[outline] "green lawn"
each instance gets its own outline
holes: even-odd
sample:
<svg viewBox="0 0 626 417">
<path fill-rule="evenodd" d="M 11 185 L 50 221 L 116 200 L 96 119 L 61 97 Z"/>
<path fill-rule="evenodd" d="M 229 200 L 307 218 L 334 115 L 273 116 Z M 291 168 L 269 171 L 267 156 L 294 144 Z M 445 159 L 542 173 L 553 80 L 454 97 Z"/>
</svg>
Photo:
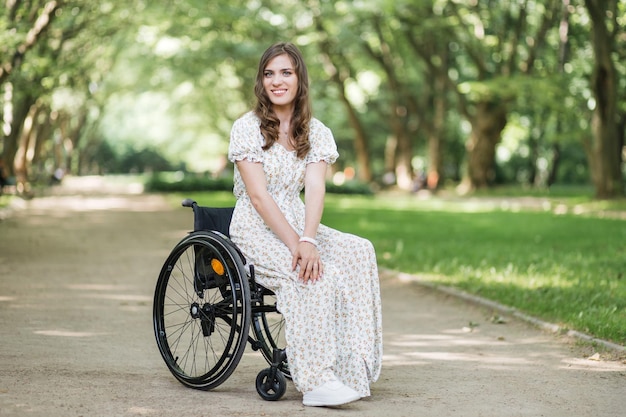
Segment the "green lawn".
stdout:
<svg viewBox="0 0 626 417">
<path fill-rule="evenodd" d="M 1 209 L 9 205 L 12 198 L 12 196 L 4 194 L 0 194 L 0 209 Z"/>
<path fill-rule="evenodd" d="M 614 218 L 619 211 L 626 212 L 626 202 L 595 202 L 581 195 L 549 197 L 530 207 L 517 206 L 518 200 L 503 200 L 497 195 L 469 198 L 420 200 L 412 196 L 385 196 L 369 197 L 328 195 L 323 221 L 327 225 L 366 237 L 375 244 L 380 267 L 416 274 L 433 283 L 456 287 L 518 309 L 528 314 L 626 346 L 626 220 Z M 232 205 L 232 196 L 227 193 L 213 193 L 194 196 L 202 205 Z"/>
</svg>

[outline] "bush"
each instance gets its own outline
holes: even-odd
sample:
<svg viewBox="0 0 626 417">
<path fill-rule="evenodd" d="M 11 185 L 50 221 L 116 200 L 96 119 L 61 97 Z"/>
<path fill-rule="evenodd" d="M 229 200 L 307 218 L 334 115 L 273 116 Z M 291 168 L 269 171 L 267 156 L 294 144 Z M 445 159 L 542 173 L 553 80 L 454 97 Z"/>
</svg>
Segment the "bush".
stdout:
<svg viewBox="0 0 626 417">
<path fill-rule="evenodd" d="M 148 178 L 144 186 L 146 191 L 151 192 L 185 192 L 208 191 L 232 191 L 234 186 L 232 177 L 220 178 L 211 177 L 206 174 L 202 175 L 179 172 L 160 172 L 152 175 Z M 372 195 L 373 191 L 369 185 L 355 181 L 349 181 L 339 186 L 327 181 L 326 188 L 327 193 L 361 195 Z"/>
<path fill-rule="evenodd" d="M 197 175 L 179 172 L 173 173 L 167 173 L 161 172 L 153 174 L 149 177 L 145 184 L 145 190 L 151 192 L 184 192 L 207 191 L 232 191 L 233 187 L 233 182 L 232 178 L 215 178 L 204 175 Z"/>
<path fill-rule="evenodd" d="M 340 185 L 336 185 L 331 182 L 326 182 L 326 189 L 327 193 L 338 194 L 367 195 L 371 195 L 374 194 L 372 188 L 367 184 L 362 183 L 357 181 L 348 181 Z"/>
</svg>

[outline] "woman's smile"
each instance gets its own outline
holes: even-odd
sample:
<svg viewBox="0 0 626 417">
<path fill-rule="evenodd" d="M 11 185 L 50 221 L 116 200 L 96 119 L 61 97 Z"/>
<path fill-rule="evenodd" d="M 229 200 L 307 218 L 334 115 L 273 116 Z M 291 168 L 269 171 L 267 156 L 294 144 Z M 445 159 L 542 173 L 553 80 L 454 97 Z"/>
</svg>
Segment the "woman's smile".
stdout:
<svg viewBox="0 0 626 417">
<path fill-rule="evenodd" d="M 263 82 L 265 90 L 270 100 L 274 106 L 279 107 L 287 108 L 293 105 L 298 89 L 298 77 L 294 69 L 294 65 L 287 54 L 281 54 L 269 61 L 263 72 Z"/>
</svg>

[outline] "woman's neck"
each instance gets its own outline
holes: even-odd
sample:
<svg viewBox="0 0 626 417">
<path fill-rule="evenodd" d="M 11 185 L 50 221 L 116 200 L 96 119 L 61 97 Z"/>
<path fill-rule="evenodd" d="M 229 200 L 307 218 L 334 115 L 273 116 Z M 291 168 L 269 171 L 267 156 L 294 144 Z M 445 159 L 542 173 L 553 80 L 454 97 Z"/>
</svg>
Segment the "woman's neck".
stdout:
<svg viewBox="0 0 626 417">
<path fill-rule="evenodd" d="M 291 120 L 293 113 L 293 106 L 274 106 L 273 110 L 275 114 L 279 120 L 283 125 L 288 124 Z"/>
</svg>

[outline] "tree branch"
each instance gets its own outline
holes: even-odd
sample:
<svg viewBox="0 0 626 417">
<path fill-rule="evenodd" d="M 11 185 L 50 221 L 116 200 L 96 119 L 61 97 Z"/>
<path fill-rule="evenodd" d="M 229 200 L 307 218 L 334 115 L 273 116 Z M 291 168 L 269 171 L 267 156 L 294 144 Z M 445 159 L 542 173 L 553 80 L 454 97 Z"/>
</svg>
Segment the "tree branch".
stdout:
<svg viewBox="0 0 626 417">
<path fill-rule="evenodd" d="M 468 41 L 469 42 L 461 42 L 465 47 L 467 51 L 468 55 L 475 64 L 478 70 L 478 79 L 484 79 L 488 72 L 483 56 L 485 55 L 475 49 L 472 42 Z M 459 12 L 457 5 L 453 2 L 448 2 L 454 14 L 460 23 L 463 20 Z M 466 36 L 470 39 L 474 38 L 474 35 L 470 33 L 465 25 L 461 25 L 465 30 Z"/>
<path fill-rule="evenodd" d="M 45 4 L 41 12 L 26 35 L 25 39 L 16 49 L 9 61 L 0 64 L 0 84 L 2 84 L 11 73 L 20 66 L 23 61 L 25 55 L 29 50 L 33 48 L 48 28 L 53 20 L 56 12 L 64 3 L 60 0 L 51 0 Z M 17 7 L 18 2 L 14 0 L 7 0 L 7 6 Z"/>
<path fill-rule="evenodd" d="M 558 18 L 558 12 L 561 7 L 562 1 L 553 0 L 550 2 L 551 6 L 543 16 L 542 23 L 534 37 L 534 43 L 530 46 L 527 60 L 525 62 L 523 68 L 523 73 L 529 74 L 532 70 L 539 51 L 546 41 L 546 34 L 554 25 Z"/>
</svg>

